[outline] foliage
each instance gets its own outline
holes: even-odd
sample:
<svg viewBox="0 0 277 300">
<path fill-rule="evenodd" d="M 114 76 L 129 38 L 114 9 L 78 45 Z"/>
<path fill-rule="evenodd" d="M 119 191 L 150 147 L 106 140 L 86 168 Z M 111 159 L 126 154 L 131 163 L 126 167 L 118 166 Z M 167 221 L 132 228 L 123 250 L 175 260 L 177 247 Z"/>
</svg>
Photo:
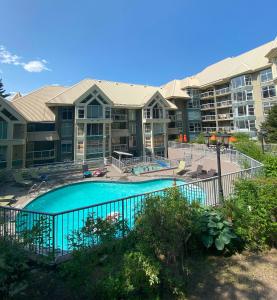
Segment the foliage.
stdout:
<svg viewBox="0 0 277 300">
<path fill-rule="evenodd" d="M 201 133 L 197 135 L 192 141 L 192 143 L 203 144 L 205 144 L 205 138 L 204 133 Z"/>
<path fill-rule="evenodd" d="M 72 250 L 80 249 L 80 248 L 94 245 L 98 243 L 108 243 L 114 241 L 116 238 L 128 233 L 129 229 L 126 220 L 122 220 L 118 217 L 108 218 L 104 219 L 99 217 L 95 218 L 93 212 L 86 218 L 84 227 L 74 231 L 68 235 L 69 248 Z"/>
<path fill-rule="evenodd" d="M 158 196 L 148 198 L 145 203 L 143 211 L 137 218 L 135 230 L 137 237 L 143 247 L 148 249 L 156 258 L 162 258 L 166 264 L 175 263 L 179 263 L 181 268 L 184 257 L 188 250 L 188 244 L 193 232 L 197 229 L 196 220 L 200 211 L 198 204 L 190 205 L 176 187 L 168 190 L 166 194 L 162 197 Z"/>
<path fill-rule="evenodd" d="M 202 214 L 200 219 L 201 239 L 206 248 L 210 248 L 214 245 L 217 250 L 221 251 L 225 249 L 230 243 L 233 239 L 237 238 L 233 231 L 232 224 L 224 219 L 224 216 L 217 210 L 212 208 L 210 209 L 206 209 Z"/>
<path fill-rule="evenodd" d="M 277 105 L 274 105 L 270 110 L 266 119 L 264 123 L 262 123 L 261 128 L 262 129 L 266 130 L 267 133 L 265 137 L 266 142 L 271 143 L 277 143 Z"/>
<path fill-rule="evenodd" d="M 2 98 L 6 98 L 10 96 L 10 94 L 8 93 L 6 93 L 5 89 L 4 91 L 4 86 L 2 82 L 2 80 L 0 77 L 0 95 Z"/>
<path fill-rule="evenodd" d="M 237 142 L 248 142 L 249 140 L 249 134 L 240 132 L 236 132 L 231 135 L 234 136 L 237 140 Z"/>
<path fill-rule="evenodd" d="M 10 298 L 21 294 L 27 288 L 28 284 L 27 280 L 29 273 L 29 268 L 27 264 L 28 260 L 26 253 L 20 246 L 14 243 L 12 245 L 10 242 L 0 239 L 0 293 L 0 298 L 3 299 L 10 299 Z"/>
<path fill-rule="evenodd" d="M 248 156 L 252 157 L 252 158 L 261 162 L 264 160 L 265 156 L 262 152 L 262 150 L 260 146 L 256 143 L 253 141 L 241 141 L 243 142 L 239 142 L 235 143 L 235 149 L 243 153 Z"/>
<path fill-rule="evenodd" d="M 276 246 L 277 241 L 276 236 L 277 225 L 276 221 L 277 217 L 277 182 L 276 178 L 267 178 L 263 179 L 250 180 L 242 180 L 236 183 L 234 196 L 225 204 L 225 215 L 229 217 L 232 220 L 236 234 L 242 238 L 246 242 L 246 247 L 252 250 L 261 250 L 269 246 Z"/>
<path fill-rule="evenodd" d="M 266 155 L 263 161 L 264 165 L 264 173 L 266 177 L 277 177 L 277 156 L 267 155 Z"/>
</svg>

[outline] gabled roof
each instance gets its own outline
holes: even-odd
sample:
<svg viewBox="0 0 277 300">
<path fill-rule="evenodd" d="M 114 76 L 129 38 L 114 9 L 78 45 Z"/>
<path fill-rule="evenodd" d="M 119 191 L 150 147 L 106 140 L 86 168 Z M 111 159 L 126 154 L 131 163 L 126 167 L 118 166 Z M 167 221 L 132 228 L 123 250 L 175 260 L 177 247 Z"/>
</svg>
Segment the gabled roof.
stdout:
<svg viewBox="0 0 277 300">
<path fill-rule="evenodd" d="M 270 63 L 267 56 L 276 46 L 275 40 L 270 42 L 235 57 L 231 57 L 227 58 L 209 66 L 194 76 L 192 77 L 182 79 L 182 88 L 192 87 L 192 83 L 195 87 L 197 83 L 199 87 L 203 87 L 228 80 L 233 77 L 249 72 L 253 72 L 268 67 Z M 193 77 L 194 82 L 190 81 Z"/>
<path fill-rule="evenodd" d="M 188 93 L 180 88 L 182 88 L 181 83 L 183 83 L 179 80 L 173 80 L 163 86 L 163 92 L 164 96 L 166 99 L 179 98 L 186 99 L 184 98 L 189 98 L 191 97 L 187 94 Z"/>
<path fill-rule="evenodd" d="M 52 111 L 45 103 L 68 88 L 60 86 L 45 86 L 26 95 L 22 97 L 15 99 L 11 101 L 11 105 L 15 107 L 16 110 L 20 112 L 27 121 L 32 122 L 55 121 L 55 115 Z"/>
</svg>

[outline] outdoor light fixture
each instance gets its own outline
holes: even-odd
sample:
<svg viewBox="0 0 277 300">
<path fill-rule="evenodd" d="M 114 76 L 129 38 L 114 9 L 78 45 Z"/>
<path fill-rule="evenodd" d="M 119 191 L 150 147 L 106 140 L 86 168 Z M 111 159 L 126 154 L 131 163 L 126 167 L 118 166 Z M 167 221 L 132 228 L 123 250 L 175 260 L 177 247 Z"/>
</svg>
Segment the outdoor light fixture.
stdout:
<svg viewBox="0 0 277 300">
<path fill-rule="evenodd" d="M 214 142 L 216 147 L 217 161 L 218 183 L 218 188 L 219 198 L 220 202 L 222 202 L 224 198 L 222 184 L 221 164 L 221 159 L 220 157 L 221 151 L 220 151 L 222 146 L 225 146 L 223 147 L 228 148 L 231 135 L 226 133 L 220 134 L 219 132 L 217 135 L 215 134 L 212 135 L 208 133 L 207 133 L 204 135 L 207 146 L 210 147 L 211 141 L 214 145 Z"/>
</svg>

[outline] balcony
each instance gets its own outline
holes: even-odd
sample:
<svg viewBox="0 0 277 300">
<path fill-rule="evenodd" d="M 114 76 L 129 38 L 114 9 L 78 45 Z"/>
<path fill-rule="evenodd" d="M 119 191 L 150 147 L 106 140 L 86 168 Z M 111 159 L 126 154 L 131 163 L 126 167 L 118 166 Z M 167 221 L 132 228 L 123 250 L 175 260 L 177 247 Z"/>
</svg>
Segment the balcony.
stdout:
<svg viewBox="0 0 277 300">
<path fill-rule="evenodd" d="M 216 132 L 216 127 L 202 127 L 202 131 L 205 132 Z"/>
<path fill-rule="evenodd" d="M 225 126 L 221 127 L 218 127 L 218 131 L 221 132 L 231 132 L 235 129 L 234 128 L 233 126 Z"/>
<path fill-rule="evenodd" d="M 26 154 L 27 160 L 45 160 L 54 159 L 56 157 L 55 150 L 56 149 L 51 149 L 51 150 L 33 151 L 27 152 Z"/>
<path fill-rule="evenodd" d="M 217 102 L 217 108 L 220 108 L 218 109 L 228 107 L 232 107 L 232 101 L 230 100 L 225 100 L 227 101 L 223 101 Z"/>
<path fill-rule="evenodd" d="M 226 88 L 222 88 L 215 91 L 215 94 L 218 96 L 225 95 L 230 93 L 230 88 L 228 87 L 224 87 Z"/>
<path fill-rule="evenodd" d="M 211 110 L 212 108 L 212 111 L 215 107 L 215 104 L 213 103 L 209 103 L 205 104 L 202 104 L 201 107 L 202 110 Z"/>
<path fill-rule="evenodd" d="M 202 116 L 202 121 L 215 121 L 216 116 L 214 115 L 205 115 L 207 116 Z"/>
<path fill-rule="evenodd" d="M 116 122 L 117 121 L 122 122 L 127 121 L 127 114 L 115 114 L 117 115 L 112 115 L 112 120 Z"/>
<path fill-rule="evenodd" d="M 112 129 L 111 132 L 113 137 L 118 137 L 125 136 L 125 137 L 130 135 L 129 132 L 129 130 L 127 129 Z"/>
<path fill-rule="evenodd" d="M 116 145 L 112 145 L 112 151 L 128 151 L 128 145 L 126 144 L 114 144 Z"/>
<path fill-rule="evenodd" d="M 200 94 L 200 96 L 202 99 L 205 98 L 210 98 L 214 97 L 214 91 L 206 91 L 208 92 L 204 92 Z"/>
<path fill-rule="evenodd" d="M 226 114 L 218 114 L 218 121 L 227 120 L 233 119 L 233 114 L 232 113 L 228 113 Z"/>
</svg>

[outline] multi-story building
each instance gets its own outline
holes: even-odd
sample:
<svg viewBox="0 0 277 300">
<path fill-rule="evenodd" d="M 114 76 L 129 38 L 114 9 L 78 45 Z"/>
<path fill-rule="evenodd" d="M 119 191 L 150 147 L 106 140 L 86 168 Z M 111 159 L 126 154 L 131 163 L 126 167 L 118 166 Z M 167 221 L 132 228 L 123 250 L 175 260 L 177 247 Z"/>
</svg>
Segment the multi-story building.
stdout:
<svg viewBox="0 0 277 300">
<path fill-rule="evenodd" d="M 228 58 L 206 68 L 194 76 L 172 81 L 160 87 L 86 79 L 70 87 L 56 86 L 43 87 L 24 96 L 17 94 L 10 102 L 0 98 L 0 168 L 10 168 L 70 160 L 82 161 L 88 159 L 110 157 L 114 151 L 129 152 L 136 156 L 145 155 L 153 155 L 167 156 L 167 140 L 178 138 L 179 134 L 185 135 L 191 140 L 201 132 L 222 131 L 233 132 L 231 131 L 247 132 L 253 135 L 273 105 L 277 103 L 276 91 L 277 77 L 277 39 L 236 57 Z"/>
</svg>

